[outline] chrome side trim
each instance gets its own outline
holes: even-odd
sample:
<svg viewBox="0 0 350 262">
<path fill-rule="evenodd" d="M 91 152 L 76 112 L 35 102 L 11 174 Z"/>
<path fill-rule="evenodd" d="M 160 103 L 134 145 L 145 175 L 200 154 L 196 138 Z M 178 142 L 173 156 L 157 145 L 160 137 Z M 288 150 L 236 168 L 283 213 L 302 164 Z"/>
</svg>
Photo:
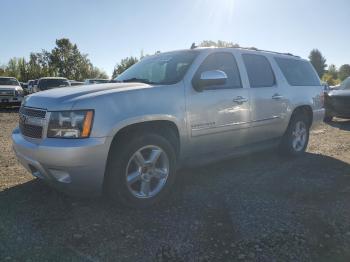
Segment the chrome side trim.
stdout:
<svg viewBox="0 0 350 262">
<path fill-rule="evenodd" d="M 253 123 L 263 122 L 264 121 L 273 120 L 281 117 L 277 116 L 273 116 L 273 117 L 256 120 L 244 122 L 237 122 L 225 124 L 220 125 L 216 126 L 204 126 L 196 128 L 192 128 L 191 130 L 193 131 L 197 131 L 213 129 L 225 127 L 241 125 Z M 198 126 L 197 124 L 196 126 Z"/>
</svg>

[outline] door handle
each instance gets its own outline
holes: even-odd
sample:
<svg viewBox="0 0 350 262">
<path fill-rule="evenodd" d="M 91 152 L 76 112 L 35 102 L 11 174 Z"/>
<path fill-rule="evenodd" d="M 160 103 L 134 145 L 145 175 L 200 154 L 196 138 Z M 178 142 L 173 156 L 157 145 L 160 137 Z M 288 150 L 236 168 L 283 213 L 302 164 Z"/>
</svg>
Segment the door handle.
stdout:
<svg viewBox="0 0 350 262">
<path fill-rule="evenodd" d="M 233 103 L 234 102 L 238 104 L 242 104 L 249 101 L 248 100 L 248 99 L 241 96 L 237 96 L 237 97 L 233 99 Z"/>
<path fill-rule="evenodd" d="M 272 97 L 272 99 L 278 100 L 283 98 L 283 96 L 277 93 L 275 93 Z"/>
</svg>

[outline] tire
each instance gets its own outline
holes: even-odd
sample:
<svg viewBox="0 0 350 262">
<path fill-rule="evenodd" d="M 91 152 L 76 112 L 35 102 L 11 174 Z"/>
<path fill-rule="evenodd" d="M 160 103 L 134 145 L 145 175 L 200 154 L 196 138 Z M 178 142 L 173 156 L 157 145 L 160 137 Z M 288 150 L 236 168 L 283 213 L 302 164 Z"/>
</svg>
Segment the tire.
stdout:
<svg viewBox="0 0 350 262">
<path fill-rule="evenodd" d="M 280 146 L 281 151 L 284 155 L 293 156 L 298 156 L 304 153 L 307 147 L 309 139 L 310 124 L 310 120 L 305 114 L 301 113 L 296 113 L 298 114 L 293 115 L 291 119 L 287 129 L 282 139 Z"/>
<path fill-rule="evenodd" d="M 140 208 L 145 208 L 155 204 L 164 198 L 169 192 L 174 182 L 176 173 L 176 152 L 173 146 L 167 139 L 160 135 L 152 133 L 139 133 L 130 137 L 124 136 L 121 143 L 114 143 L 111 148 L 107 164 L 106 181 L 106 187 L 109 197 L 114 201 L 118 202 L 127 207 Z M 156 159 L 152 163 L 151 159 Z"/>
</svg>

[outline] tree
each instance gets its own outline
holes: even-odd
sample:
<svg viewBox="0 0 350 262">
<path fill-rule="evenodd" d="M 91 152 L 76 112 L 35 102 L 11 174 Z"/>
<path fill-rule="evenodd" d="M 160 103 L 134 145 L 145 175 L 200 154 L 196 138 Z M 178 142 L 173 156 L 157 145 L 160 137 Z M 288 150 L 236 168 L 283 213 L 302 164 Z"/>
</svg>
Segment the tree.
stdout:
<svg viewBox="0 0 350 262">
<path fill-rule="evenodd" d="M 321 52 L 317 49 L 314 49 L 310 52 L 309 59 L 311 63 L 314 67 L 320 78 L 322 78 L 322 77 L 325 72 L 325 68 L 327 67 L 326 63 L 326 59 L 322 56 Z"/>
<path fill-rule="evenodd" d="M 49 60 L 49 64 L 52 69 L 57 72 L 58 76 L 65 77 L 71 79 L 82 80 L 91 75 L 89 74 L 92 70 L 92 65 L 88 58 L 86 54 L 81 54 L 76 44 L 71 43 L 69 39 L 65 38 L 56 40 L 56 46 L 51 52 Z"/>
<path fill-rule="evenodd" d="M 325 72 L 322 77 L 322 81 L 327 82 L 329 86 L 339 85 L 340 81 L 338 77 L 338 71 L 335 65 L 333 64 L 331 64 Z"/>
<path fill-rule="evenodd" d="M 346 79 L 346 78 L 350 76 L 350 66 L 349 64 L 346 64 L 342 65 L 339 69 L 338 76 L 339 74 L 339 79 L 342 81 Z"/>
<path fill-rule="evenodd" d="M 228 42 L 220 40 L 217 41 L 217 42 L 210 40 L 204 40 L 198 45 L 201 47 L 234 47 L 236 48 L 241 47 L 237 44 L 232 42 Z"/>
<path fill-rule="evenodd" d="M 335 65 L 334 64 L 330 64 L 332 65 L 329 65 L 327 72 L 331 75 L 333 79 L 337 79 L 338 77 L 338 71 Z"/>
<path fill-rule="evenodd" d="M 340 82 L 341 81 L 337 78 L 334 78 L 332 74 L 330 72 L 326 72 L 326 74 L 325 72 L 322 78 L 322 81 L 327 82 L 328 85 L 330 86 L 334 86 L 339 84 Z"/>
<path fill-rule="evenodd" d="M 71 43 L 69 39 L 64 38 L 56 40 L 56 46 L 50 51 L 43 50 L 37 53 L 31 52 L 28 63 L 24 58 L 14 58 L 10 59 L 7 65 L 3 67 L 2 71 L 0 71 L 1 75 L 7 75 L 15 77 L 21 81 L 27 81 L 31 79 L 36 79 L 47 76 L 62 76 L 70 79 L 81 80 L 88 78 L 108 78 L 105 72 L 102 71 L 96 67 L 94 67 L 89 59 L 87 54 L 82 54 L 79 50 L 76 44 Z"/>
<path fill-rule="evenodd" d="M 112 79 L 113 79 L 122 73 L 131 66 L 139 61 L 138 58 L 134 57 L 130 56 L 132 57 L 127 57 L 121 60 L 119 64 L 116 65 L 113 71 L 112 75 Z"/>
</svg>

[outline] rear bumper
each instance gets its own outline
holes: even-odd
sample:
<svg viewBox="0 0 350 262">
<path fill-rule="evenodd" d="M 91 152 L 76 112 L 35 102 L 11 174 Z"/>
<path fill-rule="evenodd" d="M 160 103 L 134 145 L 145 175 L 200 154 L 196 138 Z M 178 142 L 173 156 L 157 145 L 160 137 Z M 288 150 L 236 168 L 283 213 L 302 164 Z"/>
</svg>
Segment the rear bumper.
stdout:
<svg viewBox="0 0 350 262">
<path fill-rule="evenodd" d="M 57 189 L 71 195 L 90 196 L 99 195 L 102 191 L 104 175 L 108 151 L 108 147 L 105 138 L 92 138 L 75 140 L 61 139 L 45 139 L 38 144 L 28 140 L 19 132 L 19 129 L 15 129 L 12 134 L 13 148 L 16 155 L 20 163 L 34 176 L 44 180 Z"/>
<path fill-rule="evenodd" d="M 325 114 L 325 109 L 323 108 L 321 109 L 313 110 L 313 122 L 311 126 L 311 129 L 314 129 L 320 126 L 323 122 Z"/>
</svg>

